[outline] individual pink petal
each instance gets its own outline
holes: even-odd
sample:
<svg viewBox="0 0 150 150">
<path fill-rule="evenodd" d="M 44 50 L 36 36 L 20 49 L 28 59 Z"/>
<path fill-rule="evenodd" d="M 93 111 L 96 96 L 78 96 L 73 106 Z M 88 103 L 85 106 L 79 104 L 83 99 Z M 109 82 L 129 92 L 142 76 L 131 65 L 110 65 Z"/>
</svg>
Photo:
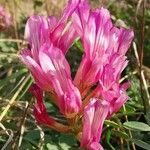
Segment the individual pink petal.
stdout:
<svg viewBox="0 0 150 150">
<path fill-rule="evenodd" d="M 58 79 L 61 84 L 64 85 L 65 90 L 67 88 L 65 83 L 69 81 L 66 79 L 71 79 L 71 76 L 70 67 L 64 55 L 61 50 L 53 46 L 52 42 L 51 44 L 46 44 L 41 47 L 39 54 L 40 64 L 42 68 L 42 69 L 50 80 L 52 80 L 52 78 L 54 78 Z"/>
<path fill-rule="evenodd" d="M 129 98 L 127 95 L 126 91 L 130 84 L 128 83 L 130 82 L 127 82 L 120 86 L 119 83 L 113 83 L 111 87 L 108 89 L 106 89 L 103 87 L 100 88 L 99 95 L 108 102 L 109 102 L 110 106 L 109 105 L 109 110 L 107 118 L 109 118 L 115 113 L 119 111 L 119 110 L 125 103 Z"/>
<path fill-rule="evenodd" d="M 58 47 L 62 50 L 65 55 L 67 51 L 69 48 L 70 48 L 74 41 L 77 37 L 78 35 L 71 22 L 70 21 L 67 25 L 66 23 L 66 26 L 63 31 L 63 33 L 59 41 L 59 46 Z"/>
<path fill-rule="evenodd" d="M 92 150 L 92 146 L 94 150 L 94 147 L 93 142 L 95 143 L 99 143 L 100 138 L 102 131 L 103 124 L 105 119 L 107 116 L 109 107 L 109 103 L 106 102 L 106 101 L 93 98 L 88 105 L 84 110 L 83 121 L 83 129 L 81 142 L 81 146 L 82 148 L 86 148 L 90 150 Z M 100 147 L 102 146 L 97 146 Z"/>
<path fill-rule="evenodd" d="M 72 84 L 71 80 L 69 80 L 70 82 L 68 84 L 69 88 L 68 86 L 69 89 L 65 91 L 61 100 L 60 101 L 60 108 L 61 112 L 65 112 L 66 116 L 69 118 L 74 117 L 80 110 L 82 102 L 81 103 L 81 98 L 79 90 Z"/>
<path fill-rule="evenodd" d="M 84 55 L 81 62 L 80 66 L 77 71 L 77 73 L 74 80 L 74 84 L 79 87 L 81 92 L 82 92 L 82 87 L 86 88 L 87 87 L 92 87 L 95 83 L 96 85 L 97 81 L 101 80 L 103 85 L 106 87 L 104 88 L 110 88 L 112 83 L 119 82 L 119 81 L 121 74 L 121 73 L 126 66 L 128 62 L 126 59 L 125 55 L 133 39 L 134 34 L 132 30 L 125 29 L 121 28 L 120 29 L 113 26 L 110 15 L 109 11 L 103 7 L 94 11 L 90 10 L 89 5 L 86 1 L 84 1 L 85 7 L 81 3 L 73 14 L 74 26 L 80 36 L 81 39 L 83 44 L 84 51 Z M 82 15 L 85 13 L 86 11 L 86 15 Z"/>
<path fill-rule="evenodd" d="M 91 86 L 97 82 L 98 80 L 99 75 L 100 75 L 103 68 L 103 65 L 106 64 L 108 56 L 105 54 L 105 50 L 108 48 L 109 44 L 109 30 L 111 29 L 112 25 L 110 21 L 110 15 L 108 11 L 106 9 L 102 8 L 99 10 L 97 10 L 93 12 L 91 11 L 89 15 L 88 20 L 81 18 L 79 19 L 82 20 L 82 19 L 86 22 L 84 23 L 81 21 L 80 21 L 84 27 L 82 30 L 83 33 L 81 37 L 83 44 L 85 53 L 80 66 L 75 77 L 75 81 L 74 82 L 76 85 L 81 84 L 88 86 Z M 87 74 L 87 78 L 85 78 L 86 76 Z M 94 76 L 93 77 L 93 78 L 90 77 Z"/>
<path fill-rule="evenodd" d="M 26 65 L 31 72 L 38 86 L 47 91 L 51 91 L 52 89 L 51 83 L 45 75 L 42 69 L 38 63 L 31 57 L 31 51 L 27 49 L 26 49 L 22 50 L 22 51 L 20 55 L 20 58 L 23 63 L 26 64 Z"/>
<path fill-rule="evenodd" d="M 88 149 L 91 150 L 104 150 L 102 146 L 101 147 L 100 143 L 96 142 L 95 142 L 91 143 L 91 144 Z"/>
<path fill-rule="evenodd" d="M 81 98 L 80 94 L 78 90 L 73 84 L 72 82 L 70 68 L 68 63 L 62 51 L 59 49 L 53 46 L 53 44 L 45 44 L 40 50 L 39 54 L 39 58 L 40 64 L 43 70 L 47 77 L 52 83 L 52 85 L 58 98 L 58 104 L 61 112 L 67 116 L 67 117 L 71 117 L 79 112 L 81 105 Z"/>
<path fill-rule="evenodd" d="M 39 50 L 42 44 L 44 44 L 44 43 L 49 41 L 48 21 L 44 16 L 32 16 L 28 19 L 25 29 L 25 37 L 28 41 L 30 45 L 31 49 L 31 51 L 33 59 L 38 62 L 38 60 Z"/>
<path fill-rule="evenodd" d="M 87 22 L 89 16 L 90 10 L 90 6 L 87 0 L 80 0 L 80 2 L 77 7 L 75 11 L 76 12 L 72 14 L 73 22 L 73 24 L 75 28 L 80 36 L 81 37 L 83 37 L 83 33 L 85 33 L 83 31 Z"/>
<path fill-rule="evenodd" d="M 111 110 L 109 111 L 109 115 L 107 116 L 110 116 L 114 113 L 118 112 L 119 110 L 125 103 L 129 98 L 129 97 L 126 92 L 126 91 L 130 86 L 130 82 L 126 82 L 122 84 L 119 88 L 118 94 L 116 95 L 119 95 L 115 97 L 115 101 L 112 101 L 111 103 L 111 107 L 110 105 Z M 117 92 L 117 91 L 118 90 L 114 91 Z"/>
<path fill-rule="evenodd" d="M 56 26 L 58 22 L 58 19 L 54 16 L 49 16 L 47 19 L 50 32 L 51 31 L 53 31 Z"/>
<path fill-rule="evenodd" d="M 121 94 L 120 92 L 120 97 L 117 98 L 113 104 L 112 102 L 112 109 L 113 107 L 112 112 L 110 110 L 110 114 L 112 114 L 118 112 L 119 110 L 123 105 L 124 103 L 125 105 L 125 103 L 129 98 L 125 92 L 121 91 L 120 90 Z"/>
<path fill-rule="evenodd" d="M 115 68 L 111 68 L 113 67 L 109 64 L 107 64 L 104 68 L 101 76 L 99 82 L 100 80 L 100 83 L 103 88 L 103 89 L 108 90 L 110 89 L 116 80 L 114 79 L 114 75 L 113 74 L 115 70 Z"/>
<path fill-rule="evenodd" d="M 30 91 L 36 99 L 36 103 L 34 109 L 34 113 L 33 111 L 36 120 L 40 123 L 45 125 L 48 126 L 53 126 L 55 122 L 55 120 L 51 117 L 50 117 L 46 111 L 46 109 L 44 105 L 43 98 L 43 91 L 35 84 L 34 84 L 30 87 Z"/>
<path fill-rule="evenodd" d="M 98 59 L 99 57 L 97 56 L 91 60 L 86 59 L 86 56 L 84 56 L 76 74 L 75 78 L 74 79 L 74 84 L 79 88 L 81 87 L 90 87 L 95 83 L 98 81 L 100 74 L 103 69 L 104 68 L 100 67 L 102 63 L 103 60 L 102 59 Z M 82 94 L 82 88 L 81 89 L 80 93 L 81 92 Z"/>
<path fill-rule="evenodd" d="M 122 91 L 126 91 L 131 85 L 131 83 L 132 82 L 128 81 L 124 83 L 123 83 L 120 88 Z"/>
<path fill-rule="evenodd" d="M 71 45 L 77 36 L 77 34 L 73 27 L 72 26 L 70 22 L 68 25 L 68 21 L 70 17 L 77 7 L 80 1 L 81 0 L 69 0 L 67 5 L 63 12 L 62 16 L 53 29 L 50 34 L 50 38 L 54 45 L 62 50 L 64 54 L 66 53 L 68 49 Z"/>
<path fill-rule="evenodd" d="M 85 28 L 84 37 L 84 48 L 86 53 L 91 55 L 88 56 L 90 57 L 88 58 L 93 59 L 93 56 L 94 58 L 97 52 L 101 57 L 103 55 L 109 44 L 109 31 L 112 27 L 109 11 L 106 9 L 102 8 L 98 11 L 92 12 L 91 13 L 88 19 L 88 24 Z M 85 35 L 88 34 L 88 36 Z"/>
<path fill-rule="evenodd" d="M 119 44 L 118 53 L 124 55 L 125 55 L 125 54 L 129 48 L 134 37 L 134 33 L 133 30 L 129 29 L 128 30 L 126 29 L 121 28 L 120 31 L 119 39 L 118 40 Z"/>
</svg>

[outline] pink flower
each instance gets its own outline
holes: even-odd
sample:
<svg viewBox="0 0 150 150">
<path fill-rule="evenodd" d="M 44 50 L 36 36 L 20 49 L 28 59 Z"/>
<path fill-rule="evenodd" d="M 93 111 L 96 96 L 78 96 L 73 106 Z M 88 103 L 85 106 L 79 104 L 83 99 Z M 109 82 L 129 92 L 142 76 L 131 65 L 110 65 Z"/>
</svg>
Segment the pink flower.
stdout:
<svg viewBox="0 0 150 150">
<path fill-rule="evenodd" d="M 57 95 L 57 102 L 61 112 L 67 116 L 67 117 L 71 117 L 78 113 L 80 109 L 81 105 L 81 97 L 78 89 L 73 85 L 71 77 L 70 67 L 64 55 L 61 50 L 54 47 L 52 46 L 54 45 L 44 45 L 41 49 L 39 53 L 39 57 L 40 65 L 46 77 L 51 81 L 53 89 Z"/>
<path fill-rule="evenodd" d="M 34 16 L 30 17 L 26 25 L 25 36 L 29 43 L 29 47 L 21 52 L 21 59 L 31 72 L 36 84 L 38 84 L 31 87 L 31 91 L 37 100 L 34 110 L 34 114 L 37 121 L 58 131 L 66 131 L 70 128 L 69 132 L 72 131 L 77 132 L 81 131 L 80 126 L 77 127 L 81 120 L 79 119 L 83 117 L 82 125 L 83 127 L 81 141 L 81 147 L 90 150 L 103 150 L 102 146 L 99 143 L 102 131 L 104 120 L 111 117 L 113 113 L 116 113 L 128 99 L 126 92 L 129 86 L 129 82 L 121 84 L 120 83 L 121 74 L 128 63 L 127 59 L 125 55 L 130 46 L 134 36 L 133 31 L 129 29 L 119 28 L 115 27 L 112 23 L 109 11 L 103 7 L 95 10 L 91 10 L 87 0 L 69 0 L 68 4 L 63 13 L 62 17 L 58 20 L 53 16 L 46 18 L 42 16 Z M 70 67 L 65 57 L 67 51 L 77 36 L 81 38 L 84 50 L 84 54 L 80 65 L 75 76 L 74 81 L 72 81 Z M 54 117 L 49 117 L 43 102 L 43 91 L 50 93 L 55 103 L 58 107 L 60 111 L 67 119 L 69 128 L 55 121 Z"/>
<path fill-rule="evenodd" d="M 108 103 L 109 101 L 110 107 L 109 105 L 109 110 L 107 118 L 110 118 L 114 113 L 118 112 L 123 105 L 129 98 L 126 92 L 126 91 L 130 85 L 130 83 L 128 82 L 126 83 L 125 83 L 121 85 L 114 83 L 116 84 L 113 84 L 109 90 L 107 90 L 101 87 L 100 88 L 99 93 L 98 91 L 97 95 L 101 95 L 102 98 L 107 100 Z"/>
<path fill-rule="evenodd" d="M 109 107 L 109 103 L 107 101 L 93 98 L 88 105 L 88 106 L 85 107 L 83 117 L 83 131 L 81 141 L 81 147 L 83 148 L 87 148 L 89 150 L 103 150 L 102 146 L 99 144 L 100 138 L 102 131 L 103 124 L 105 119 L 107 116 Z"/>
<path fill-rule="evenodd" d="M 80 0 L 69 0 L 68 4 L 63 13 L 62 17 L 58 20 L 52 16 L 47 19 L 41 16 L 34 16 L 30 17 L 27 23 L 25 31 L 25 37 L 29 43 L 29 48 L 22 51 L 21 54 L 21 59 L 23 63 L 27 65 L 28 68 L 31 72 L 37 85 L 43 90 L 50 92 L 56 97 L 55 102 L 58 106 L 63 114 L 68 117 L 72 117 L 79 112 L 81 105 L 81 97 L 78 89 L 73 85 L 71 77 L 70 68 L 69 64 L 66 60 L 64 55 L 73 42 L 77 35 L 75 29 L 73 28 L 71 20 L 67 22 L 70 16 L 76 8 Z"/>
<path fill-rule="evenodd" d="M 74 80 L 74 84 L 78 87 L 80 91 L 83 96 L 90 90 L 92 86 L 97 85 L 94 93 L 92 96 L 96 97 L 100 97 L 104 99 L 110 103 L 110 107 L 109 111 L 108 116 L 109 117 L 114 113 L 118 111 L 121 107 L 128 99 L 126 92 L 127 88 L 122 88 L 125 86 L 120 84 L 119 82 L 122 72 L 128 63 L 127 59 L 125 55 L 133 39 L 134 35 L 133 31 L 129 29 L 119 28 L 115 27 L 112 23 L 109 11 L 103 7 L 95 10 L 91 10 L 89 5 L 87 1 L 83 0 L 78 6 L 76 10 L 73 14 L 73 24 L 79 35 L 82 41 L 84 50 L 84 55 L 81 62 Z"/>
<path fill-rule="evenodd" d="M 37 59 L 38 51 L 39 48 L 46 42 L 50 41 L 54 44 L 53 45 L 59 48 L 64 52 L 62 53 L 66 53 L 68 49 L 71 45 L 77 36 L 77 34 L 75 30 L 72 25 L 72 21 L 70 20 L 69 22 L 69 18 L 76 8 L 79 2 L 79 0 L 69 0 L 68 4 L 64 10 L 62 17 L 61 17 L 59 21 L 56 17 L 52 16 L 46 18 L 43 16 L 32 16 L 28 19 L 25 30 L 25 37 L 29 42 L 30 48 L 31 46 L 31 51 L 35 59 Z"/>
<path fill-rule="evenodd" d="M 3 6 L 0 6 L 0 29 L 4 29 L 10 25 L 11 23 L 11 16 L 10 15 L 6 13 L 6 11 Z"/>
<path fill-rule="evenodd" d="M 51 43 L 47 44 L 43 44 L 43 45 L 39 50 L 38 62 L 36 62 L 32 56 L 30 51 L 25 51 L 21 54 L 21 58 L 22 60 L 27 66 L 30 70 L 35 80 L 39 87 L 40 87 L 47 91 L 54 93 L 54 94 L 57 98 L 55 99 L 56 103 L 60 109 L 60 111 L 68 117 L 71 117 L 78 113 L 80 109 L 81 105 L 81 97 L 78 89 L 73 85 L 71 77 L 70 68 L 69 64 L 66 60 L 64 55 L 61 50 L 55 47 L 54 47 L 52 43 L 50 44 Z"/>
<path fill-rule="evenodd" d="M 47 91 L 51 91 L 53 90 L 51 81 L 49 81 L 47 75 L 46 77 L 39 63 L 35 61 L 37 60 L 34 59 L 34 56 L 33 56 L 31 51 L 27 49 L 25 49 L 21 52 L 20 57 L 21 61 L 24 63 L 31 72 L 34 79 L 37 85 L 43 90 Z"/>
<path fill-rule="evenodd" d="M 121 74 L 121 73 L 127 64 L 126 58 L 125 56 L 113 55 L 112 56 L 110 60 L 110 63 L 104 66 L 102 74 L 99 80 L 99 85 L 98 85 L 100 89 L 97 95 L 101 96 L 102 98 L 107 100 L 110 104 L 110 106 L 108 116 L 109 117 L 114 113 L 116 113 L 129 98 L 126 93 L 126 90 L 129 88 L 130 84 L 131 83 L 127 82 L 121 85 L 119 82 Z"/>
<path fill-rule="evenodd" d="M 120 28 L 120 29 L 113 26 L 110 16 L 110 14 L 108 10 L 104 8 L 97 9 L 94 11 L 90 10 L 90 8 L 88 4 L 85 0 L 84 3 L 79 5 L 76 10 L 73 14 L 74 26 L 76 29 L 81 38 L 83 44 L 84 50 L 84 55 L 79 68 L 75 77 L 74 82 L 79 88 L 82 93 L 85 89 L 91 88 L 90 87 L 92 86 L 100 80 L 104 70 L 105 66 L 107 66 L 111 65 L 112 60 L 114 64 L 113 66 L 113 70 L 114 68 L 117 76 L 118 74 L 117 80 L 118 80 L 122 71 L 127 64 L 126 57 L 124 56 L 128 49 L 130 45 L 133 38 L 133 32 L 132 30 Z"/>
<path fill-rule="evenodd" d="M 51 45 L 51 48 L 55 47 L 54 49 L 58 48 L 65 53 L 70 46 L 73 41 L 75 37 L 73 33 L 71 32 L 75 33 L 75 31 L 76 30 L 72 29 L 72 26 L 68 26 L 67 23 L 68 19 L 75 9 L 80 1 L 76 0 L 74 1 L 70 0 L 68 3 L 67 7 L 66 7 L 62 16 L 60 20 L 57 20 L 56 18 L 52 16 L 47 19 L 45 17 L 41 16 L 33 16 L 28 19 L 25 30 L 25 37 L 28 41 L 29 43 L 29 47 L 21 52 L 21 58 L 22 62 L 26 64 L 30 71 L 31 71 L 34 78 L 39 87 L 40 87 L 44 90 L 48 91 L 52 91 L 53 90 L 51 81 L 50 81 L 41 68 L 39 61 L 39 52 L 41 48 L 45 43 Z M 68 68 L 67 66 L 66 70 L 68 69 L 70 70 L 69 66 Z"/>
</svg>

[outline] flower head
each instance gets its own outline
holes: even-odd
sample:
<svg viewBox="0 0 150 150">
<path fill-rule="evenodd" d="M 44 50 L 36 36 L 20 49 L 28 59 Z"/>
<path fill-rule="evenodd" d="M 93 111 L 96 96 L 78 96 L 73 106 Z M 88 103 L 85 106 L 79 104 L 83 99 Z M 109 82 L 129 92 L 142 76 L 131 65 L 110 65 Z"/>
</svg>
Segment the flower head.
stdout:
<svg viewBox="0 0 150 150">
<path fill-rule="evenodd" d="M 3 6 L 0 6 L 0 30 L 2 30 L 9 26 L 11 23 L 11 16 L 7 13 L 6 12 L 6 11 Z"/>
<path fill-rule="evenodd" d="M 127 58 L 125 55 L 133 39 L 134 35 L 133 31 L 130 29 L 118 28 L 113 25 L 109 11 L 103 7 L 95 10 L 91 10 L 89 5 L 87 1 L 83 0 L 78 6 L 76 10 L 73 14 L 73 24 L 81 39 L 83 46 L 84 50 L 84 54 L 82 60 L 78 69 L 74 80 L 74 84 L 79 88 L 81 95 L 85 95 L 93 86 L 97 85 L 96 92 L 91 96 L 100 97 L 109 102 L 111 106 L 108 115 L 109 116 L 118 111 L 121 107 L 128 99 L 126 92 L 127 88 L 122 88 L 125 86 L 120 84 L 119 82 L 122 72 L 128 63 Z"/>
<path fill-rule="evenodd" d="M 86 0 L 69 0 L 68 4 L 64 10 L 62 16 L 59 20 L 53 16 L 46 18 L 42 16 L 32 16 L 28 19 L 25 31 L 25 37 L 29 43 L 29 47 L 21 52 L 21 56 L 20 57 L 22 61 L 29 69 L 35 81 L 36 85 L 32 86 L 31 90 L 37 101 L 35 105 L 34 112 L 35 117 L 38 122 L 58 131 L 60 126 L 60 131 L 72 132 L 80 136 L 81 147 L 90 150 L 103 150 L 103 147 L 99 143 L 102 131 L 103 124 L 105 119 L 109 119 L 113 114 L 117 112 L 128 99 L 126 92 L 129 86 L 129 82 L 122 84 L 120 82 L 121 74 L 128 63 L 126 53 L 133 39 L 134 34 L 131 29 L 118 28 L 113 25 L 109 11 L 103 7 L 92 11 L 89 4 Z M 80 38 L 83 45 L 84 53 L 81 63 L 73 80 L 71 76 L 71 69 L 65 55 L 68 49 L 72 44 L 76 37 Z M 66 116 L 67 127 L 55 121 L 55 118 L 49 116 L 44 105 L 43 91 L 44 91 L 49 93 L 52 97 L 54 102 L 58 107 L 62 115 Z"/>
<path fill-rule="evenodd" d="M 74 82 L 79 88 L 81 92 L 97 83 L 103 76 L 106 69 L 104 68 L 108 68 L 109 70 L 108 75 L 109 73 L 108 78 L 105 82 L 110 82 L 107 80 L 113 80 L 113 82 L 117 81 L 118 82 L 121 73 L 127 64 L 126 58 L 125 55 L 132 41 L 134 35 L 132 30 L 129 29 L 117 28 L 113 25 L 111 20 L 109 11 L 108 10 L 104 8 L 96 9 L 95 11 L 91 10 L 87 2 L 86 7 L 81 3 L 78 7 L 78 8 L 73 15 L 74 22 L 74 26 L 76 29 L 81 38 L 83 44 L 84 50 L 84 55 L 81 62 L 80 66 L 75 77 Z M 110 71 L 114 72 L 114 80 L 110 75 Z M 86 12 L 86 15 L 82 15 L 85 14 Z"/>
<path fill-rule="evenodd" d="M 63 13 L 62 17 L 58 20 L 53 16 L 46 18 L 42 16 L 31 16 L 28 20 L 26 26 L 25 33 L 25 37 L 29 43 L 29 49 L 26 49 L 21 52 L 21 59 L 23 63 L 27 65 L 33 76 L 36 83 L 41 89 L 52 93 L 56 98 L 55 102 L 60 109 L 60 111 L 68 117 L 72 117 L 79 112 L 81 105 L 81 98 L 78 89 L 74 86 L 71 78 L 70 67 L 64 55 L 70 46 L 77 35 L 75 29 L 73 28 L 71 20 L 68 22 L 69 18 L 76 8 L 79 1 L 75 1 L 69 0 L 68 4 Z"/>
</svg>

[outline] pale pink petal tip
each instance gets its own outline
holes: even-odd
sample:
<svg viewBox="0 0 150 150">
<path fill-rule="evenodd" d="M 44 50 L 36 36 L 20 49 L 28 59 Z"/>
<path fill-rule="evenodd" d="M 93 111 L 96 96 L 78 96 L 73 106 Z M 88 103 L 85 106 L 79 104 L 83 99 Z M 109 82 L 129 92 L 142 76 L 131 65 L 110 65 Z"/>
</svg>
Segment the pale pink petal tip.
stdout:
<svg viewBox="0 0 150 150">
<path fill-rule="evenodd" d="M 102 146 L 101 147 L 100 143 L 96 142 L 92 142 L 94 143 L 90 143 L 92 144 L 90 145 L 88 150 L 104 150 Z"/>
</svg>

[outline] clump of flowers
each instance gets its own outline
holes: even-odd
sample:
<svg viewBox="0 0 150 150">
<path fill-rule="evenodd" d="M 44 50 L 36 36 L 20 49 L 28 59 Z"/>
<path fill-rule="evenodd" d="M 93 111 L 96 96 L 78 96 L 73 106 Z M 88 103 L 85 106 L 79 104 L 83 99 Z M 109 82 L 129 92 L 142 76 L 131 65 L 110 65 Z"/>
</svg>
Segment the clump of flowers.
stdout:
<svg viewBox="0 0 150 150">
<path fill-rule="evenodd" d="M 29 48 L 22 50 L 20 57 L 22 61 L 28 68 L 31 72 L 35 82 L 31 87 L 30 90 L 36 98 L 34 113 L 35 118 L 38 122 L 59 132 L 74 133 L 77 138 L 81 143 L 81 147 L 90 150 L 102 150 L 103 148 L 99 143 L 102 131 L 104 120 L 110 118 L 113 114 L 117 112 L 128 99 L 126 92 L 129 86 L 129 82 L 121 84 L 119 81 L 121 76 L 121 73 L 128 64 L 127 58 L 125 55 L 130 46 L 134 36 L 132 29 L 117 28 L 112 23 L 109 11 L 103 7 L 99 9 L 92 10 L 87 0 L 69 0 L 68 4 L 64 10 L 62 16 L 59 20 L 53 16 L 46 18 L 43 16 L 31 16 L 27 22 L 25 30 L 25 37 L 29 43 Z M 78 36 L 81 40 L 83 45 L 84 53 L 81 62 L 74 79 L 71 76 L 70 66 L 65 57 L 65 55 L 72 44 Z M 54 117 L 47 114 L 44 102 L 44 92 L 47 92 L 52 98 L 54 103 L 59 108 L 61 115 L 62 113 L 68 122 L 65 124 L 61 123 Z"/>
<path fill-rule="evenodd" d="M 6 11 L 3 6 L 0 6 L 0 31 L 3 30 L 8 27 L 11 23 L 11 17 Z"/>
</svg>

